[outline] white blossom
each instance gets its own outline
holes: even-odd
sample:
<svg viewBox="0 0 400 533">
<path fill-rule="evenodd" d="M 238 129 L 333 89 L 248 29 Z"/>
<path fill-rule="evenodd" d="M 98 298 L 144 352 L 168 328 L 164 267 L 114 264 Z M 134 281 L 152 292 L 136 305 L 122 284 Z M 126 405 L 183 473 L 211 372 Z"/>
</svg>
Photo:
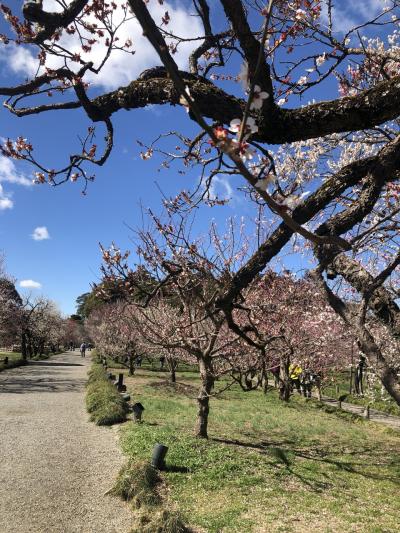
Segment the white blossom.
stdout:
<svg viewBox="0 0 400 533">
<path fill-rule="evenodd" d="M 273 183 L 275 179 L 275 176 L 271 173 L 267 175 L 260 179 L 255 183 L 255 187 L 261 190 L 266 190 L 269 184 Z"/>
<path fill-rule="evenodd" d="M 250 108 L 258 110 L 262 108 L 263 104 L 263 101 L 269 97 L 269 93 L 266 92 L 261 90 L 261 88 L 257 85 L 255 85 L 254 90 L 253 97 Z"/>
<path fill-rule="evenodd" d="M 318 67 L 322 66 L 322 65 L 326 60 L 326 55 L 324 52 L 323 54 L 317 57 L 315 61 L 317 66 Z"/>
<path fill-rule="evenodd" d="M 306 84 L 308 80 L 307 76 L 302 76 L 302 78 L 301 76 L 297 82 L 297 84 L 301 86 Z"/>
<path fill-rule="evenodd" d="M 185 96 L 186 95 L 181 95 L 179 101 L 180 104 L 185 107 L 187 112 L 189 112 L 189 102 Z M 190 91 L 188 86 L 185 87 L 185 92 L 189 97 L 191 96 Z"/>
</svg>

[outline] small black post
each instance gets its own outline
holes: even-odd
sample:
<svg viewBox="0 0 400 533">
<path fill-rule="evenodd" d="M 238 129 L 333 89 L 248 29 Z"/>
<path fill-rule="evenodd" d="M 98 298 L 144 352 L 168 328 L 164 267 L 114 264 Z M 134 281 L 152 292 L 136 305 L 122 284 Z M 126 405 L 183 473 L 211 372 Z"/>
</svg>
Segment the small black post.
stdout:
<svg viewBox="0 0 400 533">
<path fill-rule="evenodd" d="M 156 444 L 153 450 L 152 460 L 151 461 L 151 465 L 155 468 L 160 470 L 164 470 L 166 468 L 165 459 L 166 453 L 167 455 L 168 447 L 160 443 Z"/>
<path fill-rule="evenodd" d="M 123 373 L 119 373 L 118 378 L 114 383 L 114 386 L 117 388 L 118 392 L 126 392 L 127 388 L 126 389 L 126 385 L 123 384 Z"/>
<path fill-rule="evenodd" d="M 136 402 L 132 407 L 133 414 L 133 418 L 134 422 L 140 423 L 141 421 L 142 414 L 145 409 L 143 405 L 139 402 Z"/>
</svg>

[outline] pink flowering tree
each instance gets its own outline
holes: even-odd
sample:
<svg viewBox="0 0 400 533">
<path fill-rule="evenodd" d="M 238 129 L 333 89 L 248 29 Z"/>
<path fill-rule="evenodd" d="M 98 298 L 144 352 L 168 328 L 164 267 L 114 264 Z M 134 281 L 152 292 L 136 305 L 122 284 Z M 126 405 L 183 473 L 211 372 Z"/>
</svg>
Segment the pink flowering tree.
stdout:
<svg viewBox="0 0 400 533">
<path fill-rule="evenodd" d="M 244 303 L 241 310 L 237 310 L 238 320 L 250 324 L 248 328 L 249 334 L 265 341 L 265 366 L 267 370 L 279 368 L 279 386 L 281 399 L 288 401 L 290 395 L 289 372 L 289 364 L 294 362 L 318 375 L 321 381 L 331 372 L 341 370 L 349 365 L 351 356 L 352 338 L 350 332 L 325 300 L 324 295 L 313 280 L 300 278 L 288 272 L 279 275 L 269 270 L 262 278 L 253 282 L 245 292 Z"/>
<path fill-rule="evenodd" d="M 128 367 L 130 376 L 134 374 L 135 366 L 135 359 L 141 354 L 139 344 L 140 333 L 135 326 L 135 322 L 131 321 L 130 315 L 126 302 L 116 302 L 114 303 L 106 303 L 92 312 L 86 322 L 85 326 L 95 343 L 98 354 L 114 360 Z"/>
<path fill-rule="evenodd" d="M 153 215 L 154 228 L 141 232 L 138 252 L 143 262 L 142 270 L 158 282 L 150 287 L 148 294 L 143 293 L 142 300 L 135 303 L 130 295 L 135 291 L 135 283 L 140 283 L 138 276 L 132 277 L 133 272 L 127 262 L 127 255 L 122 253 L 114 246 L 107 250 L 103 249 L 103 270 L 105 285 L 112 280 L 119 280 L 126 291 L 126 300 L 132 304 L 125 309 L 132 328 L 139 332 L 139 342 L 143 352 L 169 356 L 176 360 L 198 365 L 201 381 L 201 385 L 198 397 L 198 416 L 195 432 L 198 437 L 207 438 L 210 397 L 218 392 L 214 390 L 216 378 L 226 374 L 233 374 L 252 368 L 259 354 L 255 346 L 250 346 L 228 327 L 224 313 L 216 309 L 215 301 L 220 291 L 230 279 L 232 266 L 242 260 L 247 248 L 245 239 L 236 241 L 237 234 L 235 223 L 231 220 L 226 233 L 220 235 L 212 224 L 208 237 L 191 240 L 189 233 L 190 222 L 185 218 L 167 216 L 166 223 Z"/>
</svg>

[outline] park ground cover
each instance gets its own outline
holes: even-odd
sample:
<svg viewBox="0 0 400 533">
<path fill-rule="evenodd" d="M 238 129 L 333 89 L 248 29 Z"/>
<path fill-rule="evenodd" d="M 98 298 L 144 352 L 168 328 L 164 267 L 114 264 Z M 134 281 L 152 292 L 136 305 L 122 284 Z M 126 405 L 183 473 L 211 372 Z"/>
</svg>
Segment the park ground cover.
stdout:
<svg viewBox="0 0 400 533">
<path fill-rule="evenodd" d="M 23 363 L 21 353 L 13 352 L 0 352 L 0 372 L 6 369 L 7 368 L 12 368 L 18 366 L 19 366 Z M 4 359 L 6 357 L 8 357 L 8 364 L 6 365 L 5 366 Z"/>
<path fill-rule="evenodd" d="M 27 363 L 22 359 L 22 354 L 19 352 L 0 352 L 0 372 L 6 369 L 14 368 L 22 365 Z M 63 352 L 59 351 L 54 353 L 47 353 L 36 356 L 28 360 L 38 361 L 39 360 L 45 360 L 52 356 Z M 6 366 L 4 363 L 4 358 L 8 356 L 8 363 Z"/>
<path fill-rule="evenodd" d="M 167 383 L 165 373 L 141 369 L 126 381 L 134 401 L 140 401 L 145 407 L 143 424 L 126 423 L 122 431 L 122 447 L 131 463 L 141 463 L 150 458 L 154 444 L 160 442 L 168 446 L 167 469 L 163 474 L 169 506 L 180 512 L 185 522 L 197 531 L 212 532 L 299 532 L 311 530 L 329 532 L 397 532 L 400 509 L 399 483 L 400 479 L 400 433 L 295 396 L 287 406 L 278 400 L 274 390 L 265 395 L 259 391 L 246 393 L 235 387 L 212 399 L 208 442 L 191 437 L 196 415 L 197 374 L 189 372 L 178 373 L 178 383 L 174 386 Z"/>
</svg>

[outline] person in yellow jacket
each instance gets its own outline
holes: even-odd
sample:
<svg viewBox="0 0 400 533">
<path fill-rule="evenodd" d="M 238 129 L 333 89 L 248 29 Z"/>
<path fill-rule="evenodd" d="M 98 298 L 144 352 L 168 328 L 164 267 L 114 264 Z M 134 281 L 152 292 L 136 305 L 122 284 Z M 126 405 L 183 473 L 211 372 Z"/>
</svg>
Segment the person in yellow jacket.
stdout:
<svg viewBox="0 0 400 533">
<path fill-rule="evenodd" d="M 300 379 L 300 377 L 302 373 L 302 368 L 295 362 L 289 365 L 289 377 L 291 382 L 292 390 L 296 389 L 299 394 L 301 394 Z"/>
</svg>

